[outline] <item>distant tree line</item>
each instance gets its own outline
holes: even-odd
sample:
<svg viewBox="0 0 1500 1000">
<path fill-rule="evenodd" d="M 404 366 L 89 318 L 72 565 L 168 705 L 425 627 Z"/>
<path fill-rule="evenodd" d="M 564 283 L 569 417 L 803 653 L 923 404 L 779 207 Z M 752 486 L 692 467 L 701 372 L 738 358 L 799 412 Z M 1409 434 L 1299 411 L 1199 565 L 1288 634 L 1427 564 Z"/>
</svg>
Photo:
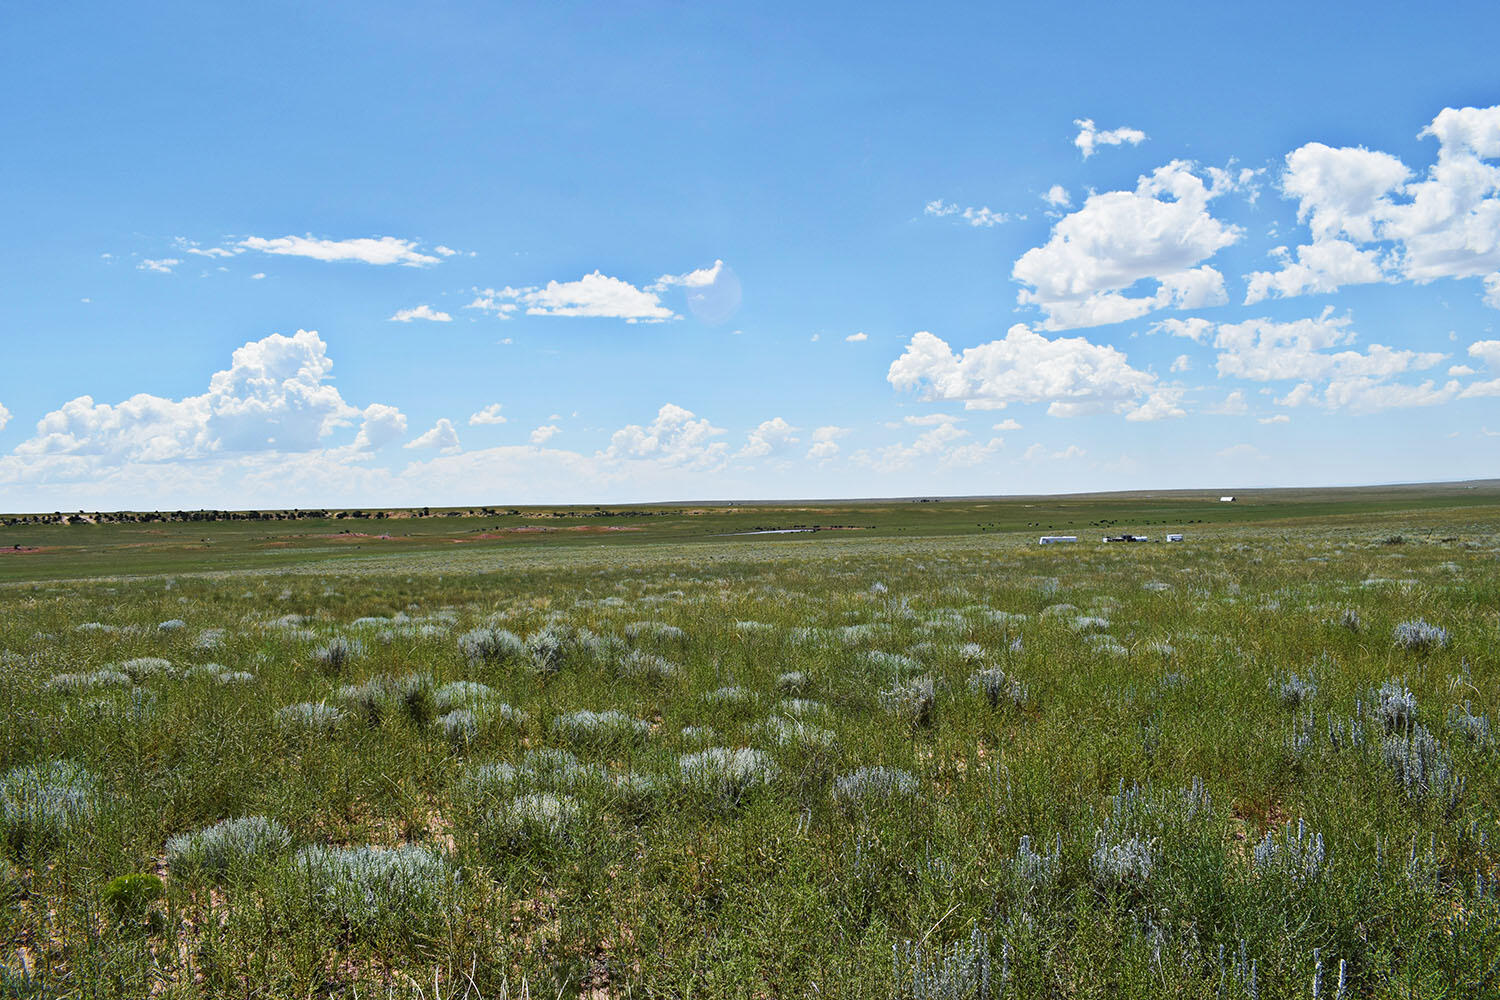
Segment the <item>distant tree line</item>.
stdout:
<svg viewBox="0 0 1500 1000">
<path fill-rule="evenodd" d="M 179 523 L 246 521 L 281 521 L 361 519 L 382 520 L 389 518 L 478 517 L 518 516 L 564 518 L 623 517 L 639 518 L 686 512 L 665 510 L 612 510 L 596 507 L 588 510 L 524 512 L 518 508 L 500 509 L 488 507 L 465 509 L 434 510 L 425 507 L 420 509 L 373 510 L 353 509 L 344 510 L 308 509 L 261 511 L 204 510 L 87 512 L 13 515 L 0 518 L 0 526 Z"/>
</svg>

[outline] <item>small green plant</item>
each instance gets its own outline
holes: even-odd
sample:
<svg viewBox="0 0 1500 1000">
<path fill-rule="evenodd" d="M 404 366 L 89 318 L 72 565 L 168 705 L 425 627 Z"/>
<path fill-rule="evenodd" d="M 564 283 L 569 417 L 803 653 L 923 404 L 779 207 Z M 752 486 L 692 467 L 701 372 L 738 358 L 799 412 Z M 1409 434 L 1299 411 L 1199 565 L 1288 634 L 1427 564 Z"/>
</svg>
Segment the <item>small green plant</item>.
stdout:
<svg viewBox="0 0 1500 1000">
<path fill-rule="evenodd" d="M 164 883 L 157 875 L 145 873 L 134 873 L 115 877 L 103 886 L 100 899 L 120 926 L 130 929 L 154 929 L 151 925 L 160 923 L 160 914 L 154 911 L 154 905 L 164 894 Z"/>
</svg>

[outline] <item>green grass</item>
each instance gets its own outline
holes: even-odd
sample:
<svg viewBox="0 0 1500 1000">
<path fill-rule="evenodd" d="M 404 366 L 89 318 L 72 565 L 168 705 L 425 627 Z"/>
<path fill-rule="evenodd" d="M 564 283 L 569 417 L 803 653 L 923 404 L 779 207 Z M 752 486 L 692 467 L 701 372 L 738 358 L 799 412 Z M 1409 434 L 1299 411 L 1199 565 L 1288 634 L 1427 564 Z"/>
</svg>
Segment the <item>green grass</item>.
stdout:
<svg viewBox="0 0 1500 1000">
<path fill-rule="evenodd" d="M 502 559 L 535 549 L 654 546 L 662 542 L 716 544 L 738 532 L 795 527 L 820 527 L 816 534 L 767 535 L 754 539 L 757 546 L 827 541 L 834 537 L 890 538 L 1017 533 L 1073 533 L 1089 541 L 1126 531 L 1158 537 L 1168 531 L 1184 531 L 1434 510 L 1480 510 L 1500 506 L 1500 481 L 1413 486 L 1235 491 L 1236 503 L 1220 503 L 1214 491 L 1172 491 L 1061 496 L 768 503 L 705 503 L 620 506 L 428 509 L 424 518 L 407 511 L 325 511 L 331 516 L 293 520 L 213 521 L 173 520 L 123 524 L 17 524 L 18 515 L 0 516 L 0 581 L 258 568 L 271 571 L 308 562 L 445 552 Z"/>
<path fill-rule="evenodd" d="M 839 997 L 974 996 L 985 964 L 993 997 L 1246 997 L 1252 962 L 1259 997 L 1310 996 L 1318 956 L 1323 996 L 1334 997 L 1342 960 L 1348 996 L 1494 996 L 1500 941 L 1500 746 L 1448 724 L 1461 705 L 1500 727 L 1500 504 L 1486 490 L 1413 489 L 1251 498 L 1231 510 L 1178 496 L 982 501 L 671 513 L 637 534 L 529 533 L 455 545 L 455 518 L 404 521 L 418 541 L 337 551 L 306 521 L 277 525 L 301 540 L 276 564 L 246 523 L 153 526 L 210 539 L 211 559 L 184 547 L 122 562 L 144 525 L 12 527 L 4 537 L 53 538 L 53 551 L 4 558 L 0 760 L 7 806 L 0 838 L 0 996 L 434 996 L 484 996 Z M 1436 745 L 1417 784 L 1400 784 L 1373 693 L 1393 678 L 1410 690 Z M 720 529 L 852 521 L 851 511 L 878 525 L 865 531 L 726 539 Z M 1193 521 L 1183 545 L 1098 545 L 1098 520 L 1154 535 Z M 469 658 L 458 638 L 476 627 L 508 630 L 529 644 Z M 1396 644 L 1396 625 L 1419 618 L 1447 631 L 1448 644 L 1410 651 Z M 328 727 L 289 724 L 279 711 L 300 703 L 339 707 L 343 718 Z M 1042 517 L 1089 540 L 1067 549 L 1035 546 Z M 970 679 L 983 668 L 1015 681 L 992 702 Z M 48 682 L 110 668 L 134 678 L 127 683 Z M 1315 682 L 1298 705 L 1280 690 L 1291 674 Z M 930 680 L 929 709 L 891 692 Z M 924 967 L 950 992 L 921 993 L 913 975 Z M 341 637 L 355 650 L 345 663 L 317 654 Z M 441 722 L 457 705 L 474 711 L 472 730 Z M 910 777 L 840 782 L 868 767 Z M 240 816 L 266 819 L 188 837 Z"/>
</svg>

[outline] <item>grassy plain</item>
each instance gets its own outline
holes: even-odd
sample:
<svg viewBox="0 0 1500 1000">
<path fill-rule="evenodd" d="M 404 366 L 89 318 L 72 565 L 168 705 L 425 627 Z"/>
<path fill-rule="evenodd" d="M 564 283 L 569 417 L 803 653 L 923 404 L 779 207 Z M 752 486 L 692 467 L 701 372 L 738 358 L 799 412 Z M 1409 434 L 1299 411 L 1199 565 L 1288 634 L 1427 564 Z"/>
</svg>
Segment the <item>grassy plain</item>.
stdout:
<svg viewBox="0 0 1500 1000">
<path fill-rule="evenodd" d="M 1233 506 L 1196 494 L 650 508 L 607 519 L 587 508 L 450 518 L 4 527 L 0 625 L 0 996 L 305 997 L 309 996 L 994 997 L 1474 997 L 1500 994 L 1500 747 L 1490 730 L 1500 698 L 1500 488 L 1488 485 L 1242 494 Z M 1099 545 L 1099 534 L 1186 532 L 1184 544 Z M 863 526 L 796 535 L 730 535 L 801 524 Z M 1082 535 L 1079 546 L 1038 548 L 1042 531 Z"/>
</svg>

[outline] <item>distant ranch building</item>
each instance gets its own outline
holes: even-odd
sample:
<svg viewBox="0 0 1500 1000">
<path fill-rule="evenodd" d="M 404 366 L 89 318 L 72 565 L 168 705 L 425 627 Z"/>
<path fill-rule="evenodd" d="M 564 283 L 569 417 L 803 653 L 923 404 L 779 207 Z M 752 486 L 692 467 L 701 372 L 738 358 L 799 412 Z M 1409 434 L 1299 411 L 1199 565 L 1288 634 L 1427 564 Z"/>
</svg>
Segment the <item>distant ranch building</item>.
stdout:
<svg viewBox="0 0 1500 1000">
<path fill-rule="evenodd" d="M 1219 497 L 1219 502 L 1224 503 L 1232 503 L 1236 501 L 1236 497 L 1231 495 L 1227 495 Z"/>
</svg>

